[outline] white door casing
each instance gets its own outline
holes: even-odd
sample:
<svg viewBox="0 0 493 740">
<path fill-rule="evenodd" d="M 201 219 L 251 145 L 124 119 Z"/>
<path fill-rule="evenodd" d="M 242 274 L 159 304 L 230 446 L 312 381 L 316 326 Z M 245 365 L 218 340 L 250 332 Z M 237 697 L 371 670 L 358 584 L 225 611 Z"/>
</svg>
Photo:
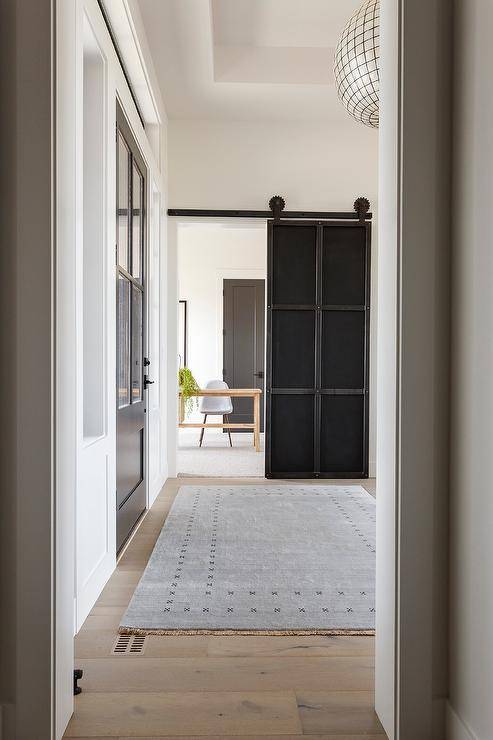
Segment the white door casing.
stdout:
<svg viewBox="0 0 493 740">
<path fill-rule="evenodd" d="M 399 53 L 398 42 L 398 2 L 381 3 L 380 13 L 381 49 L 381 66 L 379 142 L 379 210 L 377 348 L 377 426 L 376 459 L 378 474 L 377 482 L 376 533 L 377 540 L 376 557 L 376 670 L 375 674 L 376 710 L 390 740 L 394 740 L 395 704 L 396 615 L 397 557 L 396 534 L 397 446 L 396 442 L 398 403 L 397 377 L 398 337 L 397 291 L 398 271 L 398 200 L 397 185 L 398 159 L 398 129 L 396 120 L 398 100 L 398 82 L 396 66 Z"/>
<path fill-rule="evenodd" d="M 380 192 L 379 297 L 378 323 L 377 544 L 376 708 L 390 740 L 444 740 L 444 698 L 447 692 L 447 506 L 449 464 L 448 430 L 451 135 L 451 7 L 447 0 L 430 0 L 426 3 L 402 0 L 381 0 L 381 63 L 379 183 Z"/>
<path fill-rule="evenodd" d="M 165 230 L 162 217 L 163 211 L 162 196 L 154 181 L 149 177 L 148 209 L 150 222 L 148 256 L 147 307 L 148 322 L 147 349 L 149 361 L 148 374 L 153 384 L 148 386 L 147 400 L 148 500 L 148 508 L 152 505 L 167 477 L 166 438 L 166 424 L 162 422 L 166 412 L 166 302 L 159 299 L 166 280 L 166 263 Z"/>
</svg>

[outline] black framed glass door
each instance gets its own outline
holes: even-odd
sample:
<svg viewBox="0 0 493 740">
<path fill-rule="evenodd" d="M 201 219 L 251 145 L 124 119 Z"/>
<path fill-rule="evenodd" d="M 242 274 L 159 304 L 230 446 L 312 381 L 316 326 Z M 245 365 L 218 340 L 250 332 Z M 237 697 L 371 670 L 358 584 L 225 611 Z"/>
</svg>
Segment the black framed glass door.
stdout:
<svg viewBox="0 0 493 740">
<path fill-rule="evenodd" d="M 370 223 L 357 221 L 268 221 L 267 371 L 266 376 L 266 478 L 359 478 L 368 476 L 369 347 L 370 287 Z"/>
<path fill-rule="evenodd" d="M 116 494 L 117 516 L 117 550 L 123 545 L 146 506 L 145 473 L 145 392 L 144 359 L 145 321 L 145 276 L 144 272 L 146 248 L 145 215 L 146 168 L 121 108 L 117 105 L 116 155 L 117 169 L 117 235 L 116 254 L 117 278 L 116 293 L 117 299 L 116 322 L 117 370 L 116 384 L 117 488 Z"/>
</svg>

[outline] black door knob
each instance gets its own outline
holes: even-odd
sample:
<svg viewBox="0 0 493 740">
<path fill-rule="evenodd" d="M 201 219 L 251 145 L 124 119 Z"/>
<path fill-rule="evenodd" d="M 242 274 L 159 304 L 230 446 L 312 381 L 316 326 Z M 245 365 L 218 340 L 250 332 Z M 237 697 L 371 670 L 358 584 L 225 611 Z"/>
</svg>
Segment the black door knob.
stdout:
<svg viewBox="0 0 493 740">
<path fill-rule="evenodd" d="M 146 389 L 148 385 L 153 384 L 154 384 L 154 381 L 151 380 L 146 377 L 144 379 L 144 385 Z"/>
</svg>

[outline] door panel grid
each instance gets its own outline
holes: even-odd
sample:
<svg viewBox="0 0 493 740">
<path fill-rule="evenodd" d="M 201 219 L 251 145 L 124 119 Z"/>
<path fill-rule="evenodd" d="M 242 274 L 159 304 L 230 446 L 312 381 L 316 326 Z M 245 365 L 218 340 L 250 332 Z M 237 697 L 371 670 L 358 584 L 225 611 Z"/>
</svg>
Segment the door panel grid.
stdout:
<svg viewBox="0 0 493 740">
<path fill-rule="evenodd" d="M 371 225 L 367 222 L 290 221 L 268 221 L 267 373 L 266 378 L 266 477 L 368 477 L 368 460 L 370 260 Z"/>
</svg>

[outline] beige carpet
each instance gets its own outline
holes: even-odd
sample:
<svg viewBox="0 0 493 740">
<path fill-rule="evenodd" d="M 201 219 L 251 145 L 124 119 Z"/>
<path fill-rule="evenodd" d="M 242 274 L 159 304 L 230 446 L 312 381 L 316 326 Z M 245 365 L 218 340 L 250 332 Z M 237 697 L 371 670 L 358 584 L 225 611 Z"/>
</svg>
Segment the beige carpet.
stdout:
<svg viewBox="0 0 493 740">
<path fill-rule="evenodd" d="M 200 449 L 198 443 L 201 429 L 180 429 L 177 456 L 177 468 L 179 476 L 210 477 L 264 477 L 264 434 L 261 435 L 261 452 L 257 453 L 253 446 L 253 435 L 244 433 L 232 433 L 233 448 L 229 446 L 228 435 L 216 430 L 205 430 L 203 445 Z"/>
</svg>

